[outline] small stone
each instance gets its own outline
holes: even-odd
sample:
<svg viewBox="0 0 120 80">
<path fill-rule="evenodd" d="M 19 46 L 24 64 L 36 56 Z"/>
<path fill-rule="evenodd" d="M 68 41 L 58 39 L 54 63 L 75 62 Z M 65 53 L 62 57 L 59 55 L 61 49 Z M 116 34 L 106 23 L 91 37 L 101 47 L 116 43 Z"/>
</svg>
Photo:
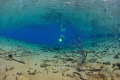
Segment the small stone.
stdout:
<svg viewBox="0 0 120 80">
<path fill-rule="evenodd" d="M 52 61 L 53 64 L 54 62 L 54 64 L 59 62 L 57 61 Z"/>
<path fill-rule="evenodd" d="M 40 67 L 44 67 L 51 66 L 51 65 L 46 63 L 42 63 L 40 66 Z"/>
<path fill-rule="evenodd" d="M 26 71 L 29 72 L 30 72 L 30 70 Z"/>
<path fill-rule="evenodd" d="M 9 68 L 9 70 L 13 70 L 14 68 L 14 66 L 13 66 Z"/>
<path fill-rule="evenodd" d="M 120 56 L 116 55 L 112 58 L 119 59 L 119 57 Z"/>
<path fill-rule="evenodd" d="M 103 50 L 103 52 L 108 52 L 105 50 Z"/>
<path fill-rule="evenodd" d="M 17 75 L 22 75 L 22 72 L 17 72 Z"/>
<path fill-rule="evenodd" d="M 12 54 L 9 54 L 8 57 L 11 58 L 12 58 Z"/>
<path fill-rule="evenodd" d="M 113 69 L 113 71 L 118 70 L 120 68 L 118 66 L 114 66 Z"/>
<path fill-rule="evenodd" d="M 38 72 L 35 70 L 31 70 L 33 71 L 29 71 L 28 74 L 33 75 L 34 75 Z"/>
<path fill-rule="evenodd" d="M 120 70 L 120 63 L 114 63 L 113 66 L 113 67 L 117 66 Z"/>
<path fill-rule="evenodd" d="M 55 56 L 52 58 L 59 58 L 59 56 Z"/>
<path fill-rule="evenodd" d="M 71 69 L 65 68 L 65 69 L 61 69 L 62 74 L 63 73 L 68 71 L 69 70 Z"/>
<path fill-rule="evenodd" d="M 112 64 L 109 62 L 103 62 L 103 64 L 108 65 Z"/>
<path fill-rule="evenodd" d="M 34 75 L 36 74 L 34 72 L 30 72 L 27 74 Z"/>
<path fill-rule="evenodd" d="M 54 70 L 53 73 L 58 73 L 60 71 Z"/>
<path fill-rule="evenodd" d="M 93 58 L 95 59 L 90 59 L 89 62 L 93 63 L 97 61 L 97 58 Z"/>
<path fill-rule="evenodd" d="M 67 75 L 66 73 L 66 77 L 70 77 L 71 78 L 75 77 L 75 76 L 68 73 Z"/>
<path fill-rule="evenodd" d="M 65 65 L 65 67 L 70 67 L 70 65 Z"/>
<path fill-rule="evenodd" d="M 103 71 L 105 71 L 109 68 L 106 66 L 102 66 L 101 69 Z"/>
</svg>

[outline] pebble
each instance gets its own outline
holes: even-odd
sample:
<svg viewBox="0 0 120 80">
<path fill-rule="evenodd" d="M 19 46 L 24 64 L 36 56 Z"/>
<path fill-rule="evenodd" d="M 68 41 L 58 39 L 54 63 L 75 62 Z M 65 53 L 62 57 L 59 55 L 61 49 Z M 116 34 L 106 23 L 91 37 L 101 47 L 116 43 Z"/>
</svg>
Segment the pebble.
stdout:
<svg viewBox="0 0 120 80">
<path fill-rule="evenodd" d="M 62 74 L 63 73 L 69 71 L 67 70 L 71 70 L 68 68 L 64 68 L 66 69 L 61 69 Z"/>
<path fill-rule="evenodd" d="M 75 76 L 68 73 L 67 75 L 66 73 L 66 77 L 70 77 L 71 78 L 75 77 Z"/>
<path fill-rule="evenodd" d="M 103 64 L 108 65 L 112 64 L 109 62 L 103 62 Z"/>
<path fill-rule="evenodd" d="M 112 58 L 119 59 L 119 57 L 120 56 L 116 55 Z"/>
<path fill-rule="evenodd" d="M 58 73 L 60 71 L 54 70 L 53 73 Z"/>
<path fill-rule="evenodd" d="M 17 75 L 22 75 L 22 72 L 17 72 Z"/>
<path fill-rule="evenodd" d="M 46 63 L 42 63 L 40 66 L 40 67 L 44 67 L 51 66 L 51 65 Z"/>
</svg>

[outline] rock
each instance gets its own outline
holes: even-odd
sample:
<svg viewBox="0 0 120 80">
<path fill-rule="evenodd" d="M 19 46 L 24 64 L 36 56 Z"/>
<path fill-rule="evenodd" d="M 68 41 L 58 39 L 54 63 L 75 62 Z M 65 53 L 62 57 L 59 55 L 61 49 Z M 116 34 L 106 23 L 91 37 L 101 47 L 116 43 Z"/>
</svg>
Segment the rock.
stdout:
<svg viewBox="0 0 120 80">
<path fill-rule="evenodd" d="M 63 73 L 68 71 L 69 70 L 71 69 L 66 68 L 64 69 L 59 70 Z"/>
<path fill-rule="evenodd" d="M 92 63 L 96 62 L 97 60 L 97 58 L 93 58 L 95 59 L 90 59 L 89 62 Z"/>
<path fill-rule="evenodd" d="M 40 67 L 44 67 L 51 66 L 51 65 L 46 63 L 42 63 L 40 66 Z"/>
<path fill-rule="evenodd" d="M 119 59 L 119 57 L 120 56 L 116 55 L 112 58 Z"/>
<path fill-rule="evenodd" d="M 30 75 L 34 75 L 38 72 L 36 70 L 32 70 L 30 71 L 29 69 L 28 74 Z"/>
<path fill-rule="evenodd" d="M 114 63 L 113 66 L 113 67 L 117 66 L 120 70 L 120 63 Z"/>
<path fill-rule="evenodd" d="M 104 71 L 108 70 L 108 66 L 104 65 L 106 66 L 102 66 L 101 69 L 103 71 Z"/>
<path fill-rule="evenodd" d="M 38 63 L 34 64 L 37 65 L 37 64 Z"/>
<path fill-rule="evenodd" d="M 34 72 L 29 72 L 28 74 L 33 75 L 37 74 Z"/>
<path fill-rule="evenodd" d="M 51 62 L 55 64 L 59 62 L 57 60 L 53 60 L 55 61 L 53 61 Z"/>
<path fill-rule="evenodd" d="M 11 58 L 12 58 L 12 54 L 9 54 L 8 57 Z"/>
<path fill-rule="evenodd" d="M 77 60 L 72 60 L 71 63 L 77 63 Z"/>
<path fill-rule="evenodd" d="M 17 72 L 17 75 L 22 75 L 22 72 Z"/>
<path fill-rule="evenodd" d="M 70 67 L 70 65 L 65 65 L 65 67 Z"/>
<path fill-rule="evenodd" d="M 101 59 L 102 57 L 98 54 L 95 55 L 96 57 Z"/>
<path fill-rule="evenodd" d="M 107 50 L 103 50 L 103 52 L 107 52 Z"/>
<path fill-rule="evenodd" d="M 113 69 L 113 71 L 118 70 L 120 68 L 118 66 L 114 66 Z"/>
<path fill-rule="evenodd" d="M 14 66 L 8 68 L 7 66 L 5 69 L 6 72 L 10 70 L 13 70 L 14 68 Z"/>
<path fill-rule="evenodd" d="M 103 62 L 103 64 L 108 65 L 112 64 L 109 62 Z"/>
<path fill-rule="evenodd" d="M 59 58 L 59 56 L 55 56 L 52 58 Z"/>
<path fill-rule="evenodd" d="M 60 71 L 54 70 L 53 69 L 53 73 L 58 73 Z"/>
<path fill-rule="evenodd" d="M 68 73 L 67 75 L 66 73 L 66 77 L 70 77 L 71 78 L 75 77 L 75 76 Z"/>
</svg>

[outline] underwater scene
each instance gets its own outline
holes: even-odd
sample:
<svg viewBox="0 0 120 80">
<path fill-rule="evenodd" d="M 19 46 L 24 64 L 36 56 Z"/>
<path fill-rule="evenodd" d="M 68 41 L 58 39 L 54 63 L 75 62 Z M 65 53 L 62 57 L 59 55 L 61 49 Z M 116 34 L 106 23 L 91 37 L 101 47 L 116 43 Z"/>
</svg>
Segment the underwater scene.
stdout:
<svg viewBox="0 0 120 80">
<path fill-rule="evenodd" d="M 120 0 L 0 0 L 0 80 L 120 80 Z"/>
</svg>

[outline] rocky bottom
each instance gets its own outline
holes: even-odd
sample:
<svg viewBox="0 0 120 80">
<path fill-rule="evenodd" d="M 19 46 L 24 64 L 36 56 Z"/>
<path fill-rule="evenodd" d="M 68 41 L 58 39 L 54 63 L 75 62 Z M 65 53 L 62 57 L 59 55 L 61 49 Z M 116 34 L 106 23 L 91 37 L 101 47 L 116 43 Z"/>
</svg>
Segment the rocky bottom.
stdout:
<svg viewBox="0 0 120 80">
<path fill-rule="evenodd" d="M 100 40 L 93 39 L 86 42 L 84 44 L 85 47 L 82 48 L 82 50 L 78 49 L 68 48 L 69 47 L 62 49 L 57 49 L 55 46 L 54 48 L 52 47 L 50 48 L 46 46 L 42 46 L 30 44 L 6 38 L 0 37 L 0 80 L 120 80 L 120 53 L 119 38 L 109 38 L 109 36 L 106 42 L 106 38 L 98 39 Z M 83 63 L 79 64 L 78 63 L 83 57 L 81 54 L 81 52 L 85 53 L 88 55 L 87 56 Z"/>
</svg>

